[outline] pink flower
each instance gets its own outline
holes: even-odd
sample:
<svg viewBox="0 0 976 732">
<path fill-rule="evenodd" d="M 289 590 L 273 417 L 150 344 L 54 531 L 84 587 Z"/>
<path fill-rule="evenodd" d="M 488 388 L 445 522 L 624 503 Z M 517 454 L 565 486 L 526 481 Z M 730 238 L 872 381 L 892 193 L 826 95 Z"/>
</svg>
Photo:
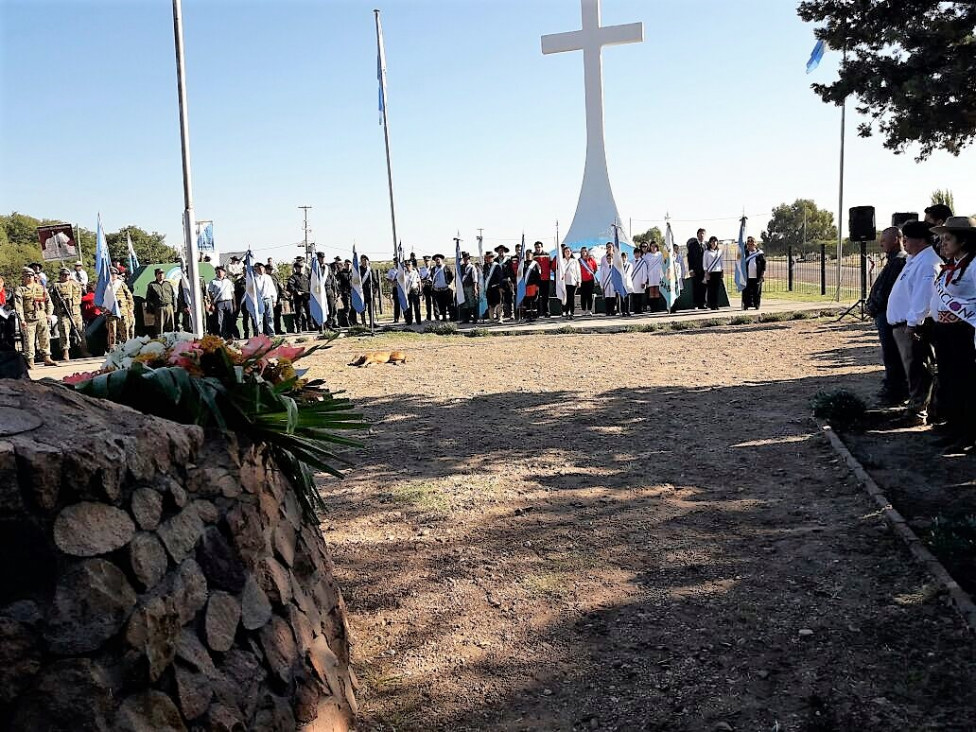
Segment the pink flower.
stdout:
<svg viewBox="0 0 976 732">
<path fill-rule="evenodd" d="M 266 354 L 262 360 L 266 362 L 275 359 L 286 359 L 293 362 L 305 351 L 305 348 L 300 346 L 289 346 L 283 344 Z"/>
<path fill-rule="evenodd" d="M 66 376 L 62 379 L 62 383 L 74 385 L 87 382 L 104 372 L 100 370 L 89 372 L 79 372 Z"/>
<path fill-rule="evenodd" d="M 271 348 L 272 344 L 272 340 L 266 335 L 259 335 L 253 337 L 246 342 L 241 349 L 241 353 L 242 359 L 246 360 L 251 358 L 258 354 Z"/>
<path fill-rule="evenodd" d="M 195 357 L 200 350 L 198 342 L 182 341 L 177 343 L 171 348 L 168 363 L 186 368 L 194 363 Z"/>
</svg>

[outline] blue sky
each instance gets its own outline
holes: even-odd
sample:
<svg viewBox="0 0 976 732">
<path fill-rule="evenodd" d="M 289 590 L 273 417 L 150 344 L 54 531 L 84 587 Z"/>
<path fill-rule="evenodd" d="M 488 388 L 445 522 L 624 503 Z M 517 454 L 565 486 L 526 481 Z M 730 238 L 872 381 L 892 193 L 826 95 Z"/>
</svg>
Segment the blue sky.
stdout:
<svg viewBox="0 0 976 732">
<path fill-rule="evenodd" d="M 723 238 L 736 235 L 736 218 L 744 208 L 756 233 L 764 227 L 774 204 L 805 196 L 836 212 L 839 109 L 822 104 L 809 88 L 811 81 L 833 79 L 837 58 L 831 53 L 810 77 L 803 69 L 815 39 L 788 0 L 603 0 L 603 24 L 643 21 L 646 42 L 604 50 L 605 118 L 610 175 L 620 212 L 636 233 L 661 222 L 669 210 L 677 237 L 691 236 L 699 223 Z M 392 250 L 382 129 L 378 124 L 373 2 L 183 0 L 194 195 L 197 219 L 214 219 L 217 244 L 223 250 L 246 248 L 281 258 L 295 256 L 302 234 L 301 204 L 311 205 L 310 222 L 319 249 L 347 256 L 355 238 L 359 251 L 386 258 Z M 582 53 L 542 56 L 539 36 L 579 28 L 579 0 L 387 0 L 381 4 L 388 62 L 389 106 L 399 237 L 418 252 L 449 249 L 456 230 L 471 247 L 480 226 L 488 243 L 554 238 L 556 219 L 565 234 L 575 211 L 585 153 Z M 109 231 L 131 223 L 164 233 L 173 245 L 181 241 L 182 187 L 171 3 L 164 0 L 0 0 L 0 210 L 68 219 L 93 229 L 98 210 Z M 856 137 L 857 115 L 849 111 L 845 206 L 875 204 L 881 224 L 895 211 L 922 209 L 934 188 L 950 188 L 964 212 L 976 212 L 976 153 L 934 156 L 923 165 L 883 149 L 880 139 Z"/>
</svg>

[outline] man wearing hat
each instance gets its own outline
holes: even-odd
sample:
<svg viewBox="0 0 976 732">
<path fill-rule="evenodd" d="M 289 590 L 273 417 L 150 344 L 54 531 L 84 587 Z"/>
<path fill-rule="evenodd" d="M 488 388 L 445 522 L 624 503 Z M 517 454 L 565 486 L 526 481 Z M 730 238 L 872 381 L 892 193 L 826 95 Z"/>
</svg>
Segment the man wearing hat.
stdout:
<svg viewBox="0 0 976 732">
<path fill-rule="evenodd" d="M 461 285 L 463 289 L 464 301 L 460 314 L 462 323 L 477 323 L 479 315 L 478 311 L 480 294 L 479 287 L 479 279 L 476 267 L 470 262 L 471 258 L 469 252 L 462 252 L 461 279 Z"/>
<path fill-rule="evenodd" d="M 14 307 L 20 323 L 24 354 L 27 360 L 28 368 L 33 368 L 35 359 L 35 340 L 45 365 L 52 366 L 56 364 L 50 359 L 49 340 L 49 320 L 53 313 L 53 306 L 46 289 L 35 280 L 35 272 L 30 266 L 22 269 L 22 285 L 14 290 Z"/>
<path fill-rule="evenodd" d="M 277 301 L 277 289 L 271 277 L 266 273 L 264 264 L 259 262 L 254 265 L 254 282 L 256 298 L 263 302 L 263 311 L 262 322 L 254 324 L 256 334 L 260 327 L 264 335 L 271 337 L 275 335 L 272 322 L 275 305 Z"/>
<path fill-rule="evenodd" d="M 154 270 L 155 280 L 148 284 L 145 303 L 146 311 L 154 316 L 156 325 L 155 331 L 156 337 L 165 332 L 175 332 L 175 309 L 177 298 L 173 285 L 165 278 L 165 272 L 161 267 Z"/>
<path fill-rule="evenodd" d="M 488 309 L 488 319 L 498 322 L 504 322 L 501 309 L 502 291 L 504 277 L 502 268 L 496 260 L 494 252 L 490 251 L 485 254 L 485 262 L 483 270 L 483 279 Z"/>
<path fill-rule="evenodd" d="M 110 280 L 106 287 L 112 288 L 117 305 L 118 316 L 109 311 L 105 313 L 108 351 L 112 349 L 119 340 L 124 341 L 128 338 L 129 328 L 127 318 L 130 312 L 134 312 L 134 302 L 131 292 L 120 275 L 119 269 L 113 267 L 110 271 Z"/>
<path fill-rule="evenodd" d="M 210 333 L 219 335 L 228 341 L 234 337 L 234 312 L 235 308 L 234 285 L 226 275 L 225 267 L 218 265 L 215 269 L 215 278 L 209 284 L 207 290 L 210 304 L 209 309 L 211 313 L 210 324 Z"/>
<path fill-rule="evenodd" d="M 83 294 L 83 288 L 75 279 L 71 278 L 71 272 L 66 268 L 61 268 L 59 274 L 59 281 L 51 287 L 51 293 L 54 312 L 58 319 L 57 328 L 62 354 L 62 360 L 68 361 L 72 334 L 74 332 L 82 357 L 88 357 L 88 352 L 85 339 L 80 307 Z"/>
<path fill-rule="evenodd" d="M 451 292 L 450 285 L 453 280 L 453 274 L 444 263 L 444 255 L 440 254 L 433 255 L 434 265 L 430 271 L 430 277 L 433 289 L 434 303 L 435 307 L 434 319 L 446 321 L 450 319 Z"/>
<path fill-rule="evenodd" d="M 231 279 L 235 281 L 244 275 L 244 266 L 239 256 L 231 256 L 227 268 L 227 274 Z"/>
<path fill-rule="evenodd" d="M 425 305 L 426 315 L 426 320 L 431 322 L 432 318 L 433 292 L 431 277 L 431 259 L 429 255 L 424 255 L 422 259 L 423 263 L 418 267 L 418 272 L 421 282 L 422 293 Z"/>
<path fill-rule="evenodd" d="M 932 246 L 933 236 L 927 223 L 911 221 L 903 225 L 902 232 L 908 257 L 905 266 L 891 290 L 886 313 L 907 379 L 910 418 L 915 425 L 926 425 L 932 390 L 935 366 L 932 336 L 931 302 L 937 276 L 942 269 L 943 261 Z"/>
<path fill-rule="evenodd" d="M 513 269 L 515 263 L 512 257 L 506 257 L 510 250 L 506 245 L 500 245 L 495 248 L 496 257 L 495 260 L 502 271 L 502 284 L 501 288 L 502 306 L 502 315 L 504 319 L 509 319 L 513 317 L 514 294 L 515 290 L 516 275 Z"/>
<path fill-rule="evenodd" d="M 300 333 L 307 330 L 312 330 L 310 307 L 310 282 L 308 274 L 304 270 L 302 260 L 296 260 L 293 266 L 293 272 L 289 277 L 286 284 L 286 288 L 292 299 L 292 305 L 295 315 L 295 330 Z"/>
<path fill-rule="evenodd" d="M 71 276 L 81 285 L 83 292 L 88 285 L 89 279 L 88 275 L 83 266 L 83 262 L 77 261 L 74 265 L 74 271 Z"/>
</svg>

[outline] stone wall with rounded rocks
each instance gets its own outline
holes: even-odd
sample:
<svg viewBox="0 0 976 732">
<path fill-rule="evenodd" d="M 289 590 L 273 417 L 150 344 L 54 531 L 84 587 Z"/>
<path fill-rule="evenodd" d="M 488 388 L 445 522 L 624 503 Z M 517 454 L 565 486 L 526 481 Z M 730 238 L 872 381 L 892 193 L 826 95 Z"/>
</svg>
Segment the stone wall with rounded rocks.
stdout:
<svg viewBox="0 0 976 732">
<path fill-rule="evenodd" d="M 200 429 L 153 418 L 105 401 L 89 399 L 58 386 L 19 381 L 0 382 L 0 728 L 16 730 L 293 730 L 303 728 L 332 732 L 348 729 L 356 712 L 356 679 L 349 667 L 349 634 L 344 603 L 334 580 L 331 559 L 317 524 L 304 521 L 293 492 L 262 448 L 206 436 Z"/>
</svg>

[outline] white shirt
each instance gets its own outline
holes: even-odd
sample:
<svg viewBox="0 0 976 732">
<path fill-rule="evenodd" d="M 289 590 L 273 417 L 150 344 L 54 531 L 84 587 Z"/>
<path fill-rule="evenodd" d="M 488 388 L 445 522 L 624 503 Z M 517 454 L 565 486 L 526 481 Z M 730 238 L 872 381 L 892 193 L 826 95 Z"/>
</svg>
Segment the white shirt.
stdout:
<svg viewBox="0 0 976 732">
<path fill-rule="evenodd" d="M 747 278 L 752 279 L 758 278 L 758 271 L 757 267 L 756 258 L 752 258 L 747 260 Z"/>
<path fill-rule="evenodd" d="M 632 269 L 632 281 L 636 291 L 641 292 L 648 286 L 647 271 L 649 264 L 648 253 L 635 257 Z"/>
<path fill-rule="evenodd" d="M 948 275 L 942 275 L 933 289 L 933 294 L 930 303 L 930 311 L 933 319 L 941 323 L 952 323 L 963 320 L 976 327 L 976 279 L 976 262 L 971 261 L 961 276 L 955 271 Z M 952 281 L 950 285 L 945 281 L 951 276 Z M 948 302 L 953 302 L 954 307 L 949 306 Z"/>
<path fill-rule="evenodd" d="M 273 306 L 277 301 L 277 289 L 270 275 L 266 274 L 261 275 L 255 274 L 254 279 L 256 296 L 261 299 L 271 301 Z"/>
<path fill-rule="evenodd" d="M 398 268 L 394 267 L 388 270 L 387 277 L 388 281 L 395 282 L 397 278 L 398 274 Z"/>
<path fill-rule="evenodd" d="M 721 249 L 706 249 L 703 255 L 703 268 L 705 273 L 718 272 L 723 272 L 723 258 Z"/>
<path fill-rule="evenodd" d="M 646 264 L 646 274 L 645 272 L 646 285 L 652 287 L 659 287 L 663 278 L 663 253 L 659 251 L 655 253 L 649 252 L 644 256 Z"/>
<path fill-rule="evenodd" d="M 904 322 L 909 326 L 920 326 L 930 314 L 930 307 L 935 285 L 935 278 L 940 271 L 943 263 L 941 259 L 932 247 L 927 247 L 915 255 L 910 255 L 903 269 L 893 287 L 889 297 L 886 314 L 889 324 L 893 325 Z"/>
<path fill-rule="evenodd" d="M 605 254 L 601 260 L 598 272 L 598 277 L 603 290 L 604 298 L 616 296 L 616 292 L 611 274 L 612 266 L 612 259 Z"/>
<path fill-rule="evenodd" d="M 431 271 L 433 279 L 433 287 L 436 289 L 446 289 L 448 286 L 446 279 L 445 272 L 446 268 L 443 266 L 437 267 L 436 265 Z"/>
<path fill-rule="evenodd" d="M 581 283 L 581 269 L 579 261 L 574 257 L 567 260 L 565 259 L 561 260 L 564 274 L 564 281 L 567 286 L 579 286 Z"/>
<path fill-rule="evenodd" d="M 234 297 L 234 286 L 232 281 L 228 278 L 220 279 L 215 279 L 210 282 L 208 288 L 208 292 L 214 304 L 224 301 L 233 301 Z"/>
<path fill-rule="evenodd" d="M 79 270 L 72 271 L 72 278 L 78 282 L 84 287 L 88 285 L 89 279 L 87 272 L 83 269 Z"/>
<path fill-rule="evenodd" d="M 421 285 L 421 276 L 415 268 L 414 270 L 405 271 L 404 278 L 405 287 L 408 294 L 419 292 Z"/>
</svg>

